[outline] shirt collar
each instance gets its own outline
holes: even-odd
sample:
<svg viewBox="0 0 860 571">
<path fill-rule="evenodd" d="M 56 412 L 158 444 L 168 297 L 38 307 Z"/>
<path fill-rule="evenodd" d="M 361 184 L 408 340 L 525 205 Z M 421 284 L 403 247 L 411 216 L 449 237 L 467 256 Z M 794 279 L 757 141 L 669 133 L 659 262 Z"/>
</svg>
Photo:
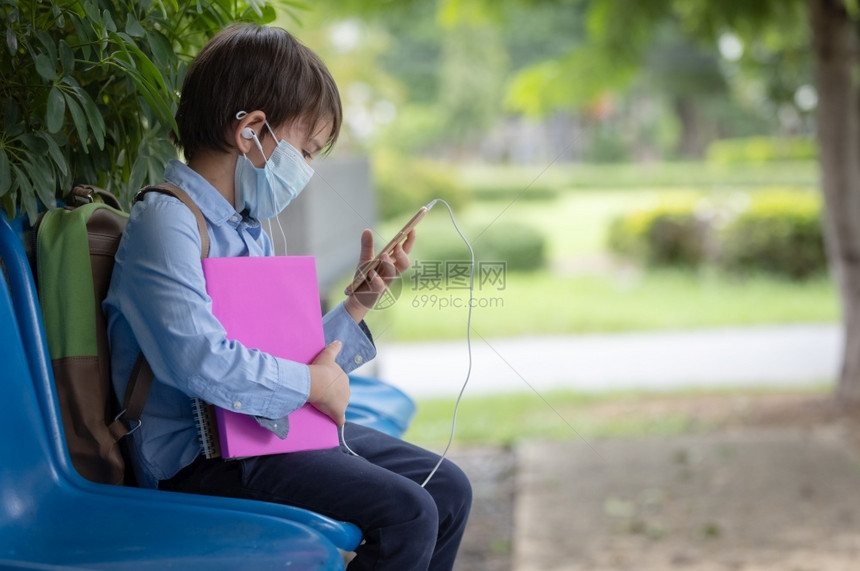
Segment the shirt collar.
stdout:
<svg viewBox="0 0 860 571">
<path fill-rule="evenodd" d="M 165 180 L 185 190 L 207 219 L 212 223 L 217 225 L 229 222 L 234 226 L 238 226 L 243 218 L 230 203 L 222 196 L 220 192 L 198 173 L 183 163 L 177 160 L 171 160 L 167 165 L 164 176 Z"/>
</svg>

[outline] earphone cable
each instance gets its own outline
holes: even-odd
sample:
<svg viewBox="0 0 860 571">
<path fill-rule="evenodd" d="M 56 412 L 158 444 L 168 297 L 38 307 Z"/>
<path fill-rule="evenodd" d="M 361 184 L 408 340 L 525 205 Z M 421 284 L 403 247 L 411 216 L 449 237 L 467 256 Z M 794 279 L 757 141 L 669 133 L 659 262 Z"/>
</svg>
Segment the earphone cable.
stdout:
<svg viewBox="0 0 860 571">
<path fill-rule="evenodd" d="M 474 302 L 474 290 L 475 256 L 471 245 L 456 223 L 451 206 L 444 199 L 435 199 L 426 205 L 429 211 L 437 202 L 441 202 L 447 208 L 450 219 L 456 231 L 468 248 L 470 255 L 469 294 L 467 319 L 466 336 L 468 356 L 468 366 L 466 376 L 455 403 L 450 433 L 447 444 L 437 463 L 420 486 L 425 487 L 438 470 L 445 459 L 453 442 L 456 429 L 457 417 L 461 401 L 470 379 L 472 368 L 471 324 Z"/>
</svg>

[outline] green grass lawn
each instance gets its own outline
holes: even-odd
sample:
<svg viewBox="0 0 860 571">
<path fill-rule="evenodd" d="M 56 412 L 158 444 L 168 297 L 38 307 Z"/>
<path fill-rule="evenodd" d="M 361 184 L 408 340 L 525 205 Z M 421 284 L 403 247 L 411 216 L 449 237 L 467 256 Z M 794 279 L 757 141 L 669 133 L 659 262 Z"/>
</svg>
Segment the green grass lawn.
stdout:
<svg viewBox="0 0 860 571">
<path fill-rule="evenodd" d="M 787 390 L 763 389 L 688 391 L 656 393 L 630 391 L 589 394 L 560 390 L 543 393 L 522 393 L 464 398 L 459 409 L 454 443 L 458 446 L 485 445 L 509 446 L 528 439 L 585 440 L 612 437 L 668 436 L 711 430 L 735 416 L 742 418 L 750 398 L 823 397 L 832 389 L 823 384 L 807 388 Z M 405 436 L 407 440 L 434 450 L 442 450 L 449 439 L 455 399 L 420 399 L 417 414 Z"/>
<path fill-rule="evenodd" d="M 760 275 L 741 279 L 710 270 L 695 272 L 678 270 L 642 271 L 614 260 L 607 254 L 606 237 L 611 219 L 628 210 L 658 200 L 704 197 L 721 200 L 744 188 L 751 189 L 757 180 L 781 181 L 789 172 L 798 184 L 812 181 L 814 170 L 807 163 L 784 165 L 786 172 L 769 166 L 772 176 L 766 177 L 760 167 L 722 172 L 729 180 L 744 181 L 746 186 L 724 186 L 698 172 L 708 168 L 684 164 L 658 170 L 662 181 L 673 182 L 661 190 L 628 182 L 636 168 L 628 165 L 605 167 L 558 167 L 560 172 L 548 171 L 543 176 L 561 182 L 586 168 L 587 178 L 620 184 L 626 180 L 631 187 L 568 188 L 548 200 L 477 200 L 456 214 L 459 225 L 473 241 L 488 227 L 512 220 L 541 231 L 547 240 L 548 268 L 532 273 L 508 272 L 503 290 L 498 283 L 478 283 L 473 325 L 485 337 L 515 336 L 534 334 L 575 334 L 808 322 L 828 322 L 838 319 L 838 299 L 828 275 L 799 283 Z M 463 289 L 431 290 L 406 275 L 398 301 L 389 309 L 372 312 L 368 319 L 379 340 L 408 341 L 463 338 L 465 328 L 467 295 Z M 412 260 L 423 261 L 435 241 L 457 239 L 445 210 L 438 206 L 420 225 Z M 503 179 L 511 186 L 524 176 L 523 169 L 500 168 L 482 173 L 484 184 Z M 383 238 L 392 235 L 403 222 L 395 219 L 378 227 Z M 690 176 L 704 186 L 681 185 L 681 179 Z M 469 257 L 463 245 L 461 260 Z M 472 171 L 467 180 L 478 176 Z"/>
<path fill-rule="evenodd" d="M 761 277 L 738 281 L 716 274 L 704 276 L 679 271 L 667 271 L 625 275 L 596 275 L 562 278 L 545 271 L 532 274 L 512 274 L 507 277 L 506 289 L 502 291 L 483 290 L 476 293 L 477 306 L 473 311 L 473 328 L 485 337 L 504 337 L 534 334 L 553 335 L 718 327 L 780 323 L 827 322 L 838 319 L 838 304 L 830 281 L 823 278 L 798 283 Z M 378 341 L 415 341 L 433 339 L 455 339 L 464 337 L 466 318 L 466 291 L 432 293 L 413 290 L 411 284 L 406 284 L 396 304 L 389 309 L 371 312 L 367 319 Z"/>
</svg>

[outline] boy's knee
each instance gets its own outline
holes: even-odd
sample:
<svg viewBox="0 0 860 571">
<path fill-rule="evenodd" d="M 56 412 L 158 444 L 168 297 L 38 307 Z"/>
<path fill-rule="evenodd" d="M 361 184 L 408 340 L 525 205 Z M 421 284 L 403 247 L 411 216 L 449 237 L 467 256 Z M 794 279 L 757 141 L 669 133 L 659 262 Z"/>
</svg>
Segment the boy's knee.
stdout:
<svg viewBox="0 0 860 571">
<path fill-rule="evenodd" d="M 456 520 L 465 518 L 470 511 L 472 500 L 472 486 L 466 474 L 454 463 L 446 460 L 431 480 L 438 478 L 437 486 L 433 487 L 440 513 L 439 518 L 444 519 L 450 517 Z"/>
<path fill-rule="evenodd" d="M 411 485 L 392 491 L 391 502 L 391 515 L 400 520 L 399 525 L 410 526 L 415 534 L 435 538 L 438 529 L 439 515 L 437 504 L 432 495 L 425 489 Z"/>
</svg>

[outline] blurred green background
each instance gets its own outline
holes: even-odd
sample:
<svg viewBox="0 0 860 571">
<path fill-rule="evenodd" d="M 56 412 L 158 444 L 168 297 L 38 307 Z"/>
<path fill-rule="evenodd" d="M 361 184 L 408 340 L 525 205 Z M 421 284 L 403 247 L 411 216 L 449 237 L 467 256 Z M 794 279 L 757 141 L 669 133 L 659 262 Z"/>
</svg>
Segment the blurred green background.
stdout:
<svg viewBox="0 0 860 571">
<path fill-rule="evenodd" d="M 506 263 L 505 283 L 479 281 L 472 324 L 485 337 L 580 334 L 783 324 L 837 322 L 840 310 L 837 292 L 828 272 L 822 236 L 820 179 L 814 117 L 817 101 L 802 3 L 787 2 L 773 12 L 745 10 L 733 33 L 712 19 L 713 30 L 693 25 L 709 7 L 696 1 L 673 11 L 647 3 L 475 1 L 379 3 L 324 1 L 282 23 L 324 56 L 340 86 L 346 111 L 345 133 L 335 154 L 368 154 L 383 218 L 376 230 L 385 239 L 394 233 L 419 205 L 439 196 L 448 200 L 479 261 Z M 650 417 L 633 404 L 623 418 L 589 421 L 589 409 L 606 402 L 636 403 L 642 393 L 587 395 L 561 390 L 545 395 L 557 412 L 547 411 L 547 401 L 525 389 L 523 395 L 467 396 L 461 410 L 456 442 L 509 444 L 530 436 L 570 438 L 571 431 L 558 417 L 571 418 L 582 436 L 679 433 L 704 428 L 682 413 Z M 419 226 L 413 270 L 404 276 L 401 296 L 393 307 L 372 312 L 368 320 L 381 343 L 464 339 L 466 310 L 449 307 L 467 300 L 467 292 L 457 287 L 432 288 L 423 264 L 468 259 L 468 250 L 439 206 Z M 409 438 L 434 447 L 446 440 L 454 399 L 422 400 Z M 825 391 L 832 379 L 810 379 L 812 392 Z M 621 23 L 611 18 L 620 5 L 630 11 Z M 761 19 L 771 24 L 755 33 Z"/>
<path fill-rule="evenodd" d="M 278 20 L 324 57 L 340 86 L 345 108 L 345 130 L 335 154 L 368 154 L 378 194 L 382 221 L 375 230 L 383 237 L 391 236 L 418 206 L 440 196 L 449 201 L 480 262 L 505 262 L 505 283 L 478 283 L 475 328 L 499 336 L 582 333 L 829 321 L 838 319 L 838 299 L 827 272 L 822 235 L 811 62 L 796 50 L 806 32 L 792 27 L 749 44 L 728 31 L 709 42 L 678 18 L 665 18 L 644 33 L 632 30 L 627 46 L 642 51 L 631 57 L 606 40 L 614 25 L 600 25 L 589 2 L 411 2 L 382 4 L 358 1 L 318 3 Z M 467 293 L 458 287 L 434 289 L 426 278 L 426 263 L 468 260 L 468 251 L 440 206 L 419 226 L 419 239 L 412 256 L 417 268 L 404 277 L 401 297 L 393 307 L 372 313 L 369 320 L 384 342 L 462 338 L 466 311 L 439 311 L 438 299 L 466 301 Z"/>
</svg>

